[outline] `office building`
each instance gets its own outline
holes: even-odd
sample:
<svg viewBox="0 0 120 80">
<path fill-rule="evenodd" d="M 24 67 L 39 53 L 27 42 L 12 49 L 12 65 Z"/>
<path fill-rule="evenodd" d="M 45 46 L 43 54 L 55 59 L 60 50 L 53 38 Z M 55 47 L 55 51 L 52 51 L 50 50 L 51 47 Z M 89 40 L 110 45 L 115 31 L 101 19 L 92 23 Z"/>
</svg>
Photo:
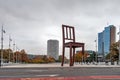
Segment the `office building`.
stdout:
<svg viewBox="0 0 120 80">
<path fill-rule="evenodd" d="M 59 41 L 57 40 L 48 40 L 47 43 L 47 56 L 52 57 L 56 60 L 58 60 L 59 54 Z"/>
<path fill-rule="evenodd" d="M 98 53 L 99 55 L 103 55 L 103 57 L 106 55 L 110 52 L 110 48 L 111 44 L 115 43 L 116 39 L 116 27 L 114 25 L 110 25 L 107 27 L 105 27 L 103 31 L 99 33 L 98 34 Z"/>
</svg>

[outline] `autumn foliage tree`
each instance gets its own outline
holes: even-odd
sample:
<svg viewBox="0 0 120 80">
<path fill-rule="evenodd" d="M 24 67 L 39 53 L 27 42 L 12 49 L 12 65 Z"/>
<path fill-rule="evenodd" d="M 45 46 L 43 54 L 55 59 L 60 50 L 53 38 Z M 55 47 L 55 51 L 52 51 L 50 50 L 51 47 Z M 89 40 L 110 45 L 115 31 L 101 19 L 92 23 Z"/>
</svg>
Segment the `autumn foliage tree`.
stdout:
<svg viewBox="0 0 120 80">
<path fill-rule="evenodd" d="M 12 61 L 13 53 L 11 49 L 3 49 L 3 58 L 4 62 L 8 62 L 10 60 L 11 61 Z M 1 49 L 0 51 L 0 58 L 1 56 Z M 11 59 L 9 59 L 9 58 L 10 58 Z"/>
<path fill-rule="evenodd" d="M 57 61 L 58 62 L 62 62 L 62 55 L 60 55 Z M 68 60 L 67 57 L 64 56 L 64 62 L 67 63 L 70 61 Z"/>
<path fill-rule="evenodd" d="M 119 53 L 118 46 L 119 48 L 119 43 L 117 42 L 115 43 L 113 43 L 110 47 L 110 52 L 106 57 L 106 59 L 111 59 L 113 61 L 117 61 L 118 59 Z"/>
<path fill-rule="evenodd" d="M 88 57 L 86 56 L 90 55 L 86 52 L 83 54 L 81 50 L 80 52 L 76 53 L 75 56 L 75 62 L 81 62 L 86 61 Z"/>
<path fill-rule="evenodd" d="M 29 60 L 29 63 L 44 63 L 44 61 L 41 57 L 41 56 L 38 55 L 36 56 L 32 59 Z"/>
<path fill-rule="evenodd" d="M 50 55 L 49 57 L 45 55 L 38 55 L 33 58 L 29 58 L 28 55 L 24 49 L 20 51 L 16 51 L 14 52 L 10 49 L 4 49 L 3 52 L 3 56 L 4 62 L 10 62 L 8 61 L 15 63 L 15 62 L 18 63 L 52 63 L 57 61 L 52 57 Z M 59 58 L 59 61 L 61 61 L 62 57 L 61 55 Z M 65 61 L 68 62 L 68 60 L 65 56 Z M 1 56 L 1 49 L 0 51 L 0 58 Z"/>
<path fill-rule="evenodd" d="M 20 51 L 21 59 L 22 62 L 27 63 L 29 60 L 27 54 L 24 49 Z"/>
<path fill-rule="evenodd" d="M 24 49 L 20 51 L 16 51 L 14 52 L 10 49 L 3 49 L 3 58 L 4 62 L 10 62 L 8 61 L 13 62 L 28 62 L 28 59 L 27 54 Z M 0 51 L 0 58 L 1 56 L 1 49 Z"/>
<path fill-rule="evenodd" d="M 45 55 L 44 56 L 42 59 L 43 59 L 45 63 L 48 63 L 55 62 L 55 59 L 53 57 L 49 56 L 49 57 Z"/>
</svg>

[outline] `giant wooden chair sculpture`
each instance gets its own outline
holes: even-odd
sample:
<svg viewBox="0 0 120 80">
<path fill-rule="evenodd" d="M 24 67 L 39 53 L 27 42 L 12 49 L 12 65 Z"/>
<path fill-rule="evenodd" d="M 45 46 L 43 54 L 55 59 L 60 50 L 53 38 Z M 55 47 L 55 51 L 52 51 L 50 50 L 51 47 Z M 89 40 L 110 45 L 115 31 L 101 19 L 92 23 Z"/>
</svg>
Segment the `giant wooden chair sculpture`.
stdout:
<svg viewBox="0 0 120 80">
<path fill-rule="evenodd" d="M 70 66 L 73 66 L 74 65 L 74 61 L 75 57 L 74 59 L 75 55 L 75 48 L 82 47 L 82 51 L 84 55 L 84 43 L 75 42 L 75 32 L 74 27 L 67 25 L 62 25 L 62 29 L 63 39 L 63 47 L 62 58 L 62 62 L 61 66 L 63 66 L 64 62 L 65 48 L 65 47 L 70 48 Z"/>
</svg>

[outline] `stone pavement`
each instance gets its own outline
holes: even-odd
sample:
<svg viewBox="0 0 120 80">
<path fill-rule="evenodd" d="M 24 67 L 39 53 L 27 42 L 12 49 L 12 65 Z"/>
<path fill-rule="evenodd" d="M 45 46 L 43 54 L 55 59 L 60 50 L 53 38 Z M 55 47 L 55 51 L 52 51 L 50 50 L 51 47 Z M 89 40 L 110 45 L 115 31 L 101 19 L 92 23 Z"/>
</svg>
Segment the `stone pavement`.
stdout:
<svg viewBox="0 0 120 80">
<path fill-rule="evenodd" d="M 61 63 L 56 63 L 42 64 L 25 64 L 13 63 L 15 64 L 12 63 L 10 64 L 3 64 L 2 68 L 20 68 L 24 67 L 22 68 L 27 67 L 25 68 L 30 67 L 61 67 Z M 113 65 L 107 64 L 108 65 L 100 63 L 96 64 L 80 64 L 76 63 L 78 64 L 73 64 L 75 65 L 71 67 L 120 67 L 120 65 L 115 65 L 117 64 Z M 70 67 L 69 64 L 64 64 L 63 68 L 64 67 Z"/>
<path fill-rule="evenodd" d="M 120 74 L 116 75 L 112 75 L 100 76 L 102 75 L 98 76 L 81 76 L 71 77 L 73 76 L 69 77 L 53 77 L 55 76 L 47 77 L 42 78 L 44 77 L 36 78 L 0 78 L 0 80 L 120 80 Z M 61 64 L 59 63 L 43 64 L 23 64 L 15 63 L 13 64 L 2 64 L 4 65 L 0 68 L 22 68 L 37 67 L 61 67 Z M 120 65 L 115 65 L 117 64 L 113 65 L 109 65 L 111 64 L 106 65 L 102 63 L 96 64 L 82 64 L 74 63 L 76 64 L 72 67 L 94 67 L 92 68 L 97 67 L 120 67 Z M 69 64 L 66 64 L 62 67 L 69 67 Z"/>
</svg>

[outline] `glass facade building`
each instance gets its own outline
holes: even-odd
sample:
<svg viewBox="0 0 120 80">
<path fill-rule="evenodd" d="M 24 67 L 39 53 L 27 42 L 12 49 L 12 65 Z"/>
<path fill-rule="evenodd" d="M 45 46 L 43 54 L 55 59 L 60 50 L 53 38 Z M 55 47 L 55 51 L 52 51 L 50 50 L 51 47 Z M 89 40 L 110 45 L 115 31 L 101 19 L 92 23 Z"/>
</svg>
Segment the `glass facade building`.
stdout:
<svg viewBox="0 0 120 80">
<path fill-rule="evenodd" d="M 103 31 L 103 43 L 104 49 L 103 47 L 104 52 L 104 56 L 105 55 L 109 53 L 110 45 L 110 35 L 111 31 L 110 33 L 110 27 L 109 26 L 104 28 L 106 29 Z"/>
<path fill-rule="evenodd" d="M 102 51 L 103 47 L 102 49 L 103 39 L 103 32 L 99 33 L 98 34 L 98 53 L 101 54 L 102 54 L 103 50 Z"/>
<path fill-rule="evenodd" d="M 109 26 L 104 28 L 103 32 L 98 33 L 98 53 L 99 55 L 103 55 L 103 56 L 108 54 L 110 51 L 110 45 L 115 42 L 116 38 L 115 40 L 116 36 L 115 38 L 116 34 L 116 29 L 114 25 L 109 25 Z"/>
</svg>

